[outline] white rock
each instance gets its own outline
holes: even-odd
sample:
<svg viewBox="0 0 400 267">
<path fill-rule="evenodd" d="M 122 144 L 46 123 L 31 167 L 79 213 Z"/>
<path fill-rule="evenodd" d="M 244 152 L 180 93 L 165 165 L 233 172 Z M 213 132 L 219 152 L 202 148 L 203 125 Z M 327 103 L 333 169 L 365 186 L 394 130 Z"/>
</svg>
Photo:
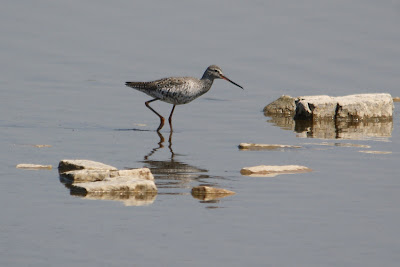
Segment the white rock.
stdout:
<svg viewBox="0 0 400 267">
<path fill-rule="evenodd" d="M 304 96 L 296 98 L 296 106 L 295 119 L 311 119 L 315 120 L 324 119 L 347 120 L 352 120 L 356 121 L 376 118 L 383 119 L 391 119 L 393 114 L 393 99 L 390 94 L 362 94 L 334 97 L 325 95 L 311 96 Z"/>
<path fill-rule="evenodd" d="M 301 146 L 288 145 L 274 144 L 264 144 L 246 143 L 240 143 L 239 145 L 239 149 L 244 150 L 263 150 L 261 149 L 271 150 L 283 148 L 301 148 Z"/>
<path fill-rule="evenodd" d="M 300 173 L 313 171 L 309 168 L 304 166 L 294 165 L 278 165 L 280 166 L 272 165 L 258 165 L 260 166 L 246 167 L 241 169 L 243 170 L 240 171 L 242 175 L 252 176 L 267 177 L 271 177 L 275 176 L 279 174 L 287 174 Z"/>
<path fill-rule="evenodd" d="M 101 192 L 116 193 L 124 193 L 145 194 L 149 192 L 157 192 L 157 188 L 154 181 L 150 180 L 140 179 L 130 176 L 118 176 L 120 177 L 106 178 L 103 181 L 79 183 L 74 184 L 70 191 L 75 191 L 87 193 L 97 193 Z"/>
<path fill-rule="evenodd" d="M 154 180 L 154 177 L 151 172 L 149 168 L 138 168 L 140 169 L 120 170 L 94 170 L 86 169 L 69 171 L 59 174 L 62 176 L 75 183 L 84 182 L 90 182 L 101 181 L 107 178 L 111 178 L 121 176 L 130 176 L 134 178 L 142 179 L 147 180 Z"/>
<path fill-rule="evenodd" d="M 84 169 L 91 170 L 118 170 L 115 167 L 98 162 L 90 160 L 83 160 L 75 159 L 77 160 L 72 160 L 64 159 L 66 160 L 61 160 L 59 163 L 58 170 L 61 174 L 62 173 L 67 171 Z"/>
</svg>

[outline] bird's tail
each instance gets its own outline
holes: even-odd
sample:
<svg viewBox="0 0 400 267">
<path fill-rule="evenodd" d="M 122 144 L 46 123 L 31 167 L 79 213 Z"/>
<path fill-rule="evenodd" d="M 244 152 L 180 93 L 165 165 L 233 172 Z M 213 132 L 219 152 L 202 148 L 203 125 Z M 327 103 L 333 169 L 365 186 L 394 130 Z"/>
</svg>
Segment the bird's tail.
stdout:
<svg viewBox="0 0 400 267">
<path fill-rule="evenodd" d="M 125 85 L 132 88 L 139 89 L 146 89 L 148 86 L 148 82 L 126 82 Z"/>
</svg>

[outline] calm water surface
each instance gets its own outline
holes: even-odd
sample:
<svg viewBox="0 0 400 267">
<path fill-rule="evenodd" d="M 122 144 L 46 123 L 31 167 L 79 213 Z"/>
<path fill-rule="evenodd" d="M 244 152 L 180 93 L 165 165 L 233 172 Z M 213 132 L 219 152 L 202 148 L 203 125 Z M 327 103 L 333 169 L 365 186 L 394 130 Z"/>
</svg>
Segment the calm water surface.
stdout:
<svg viewBox="0 0 400 267">
<path fill-rule="evenodd" d="M 388 124 L 351 125 L 340 129 L 341 135 L 333 135 L 327 130 L 297 127 L 291 122 L 263 116 L 263 107 L 283 94 L 295 96 L 320 94 L 339 95 L 386 92 L 399 97 L 400 41 L 400 5 L 392 1 L 285 1 L 277 3 L 268 1 L 201 1 L 193 3 L 181 1 L 113 1 L 42 1 L 3 1 L 0 13 L 0 115 L 0 212 L 0 266 L 343 266 L 396 266 L 400 260 L 399 230 L 400 220 L 400 185 L 398 165 L 400 159 L 399 106 L 395 108 L 393 122 Z M 99 200 L 74 196 L 60 181 L 56 168 L 59 161 L 67 158 L 91 159 L 122 168 L 150 167 L 154 173 L 159 192 L 155 198 L 145 203 L 122 200 Z M 212 64 L 220 65 L 228 77 L 245 87 L 244 91 L 218 79 L 209 93 L 188 105 L 178 106 L 174 114 L 174 133 L 170 138 L 167 126 L 157 135 L 158 118 L 144 106 L 147 96 L 124 86 L 126 80 L 149 80 L 175 75 L 201 77 L 206 67 Z M 261 178 L 240 176 L 241 167 L 260 165 L 298 164 L 312 168 L 314 172 Z M 236 195 L 212 201 L 199 200 L 191 196 L 190 189 L 198 185 L 210 185 L 235 191 Z M 299 145 L 303 148 L 271 151 L 241 151 L 236 147 L 242 142 Z M 53 170 L 36 171 L 16 169 L 18 163 L 53 164 Z M 171 105 L 154 102 L 153 107 L 168 116 Z M 359 151 L 384 151 L 390 154 L 367 154 Z M 52 147 L 38 148 L 36 144 L 46 144 Z"/>
</svg>

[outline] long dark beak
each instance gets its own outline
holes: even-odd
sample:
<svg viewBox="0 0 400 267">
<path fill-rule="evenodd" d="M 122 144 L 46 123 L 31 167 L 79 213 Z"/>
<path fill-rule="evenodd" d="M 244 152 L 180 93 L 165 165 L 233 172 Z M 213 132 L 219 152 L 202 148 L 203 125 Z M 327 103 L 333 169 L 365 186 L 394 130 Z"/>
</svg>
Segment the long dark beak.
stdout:
<svg viewBox="0 0 400 267">
<path fill-rule="evenodd" d="M 237 86 L 244 90 L 244 88 L 238 84 L 232 81 L 226 77 L 221 74 L 220 75 L 222 79 L 224 79 Z"/>
</svg>

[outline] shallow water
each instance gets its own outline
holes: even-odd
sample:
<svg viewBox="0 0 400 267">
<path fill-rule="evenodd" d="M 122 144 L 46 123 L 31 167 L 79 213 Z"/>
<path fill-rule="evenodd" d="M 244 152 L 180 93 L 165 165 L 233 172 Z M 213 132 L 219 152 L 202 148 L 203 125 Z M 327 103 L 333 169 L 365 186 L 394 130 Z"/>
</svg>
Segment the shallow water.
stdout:
<svg viewBox="0 0 400 267">
<path fill-rule="evenodd" d="M 44 1 L 5 1 L 0 11 L 0 59 L 0 149 L 0 209 L 2 213 L 0 227 L 0 266 L 119 266 L 123 265 L 146 266 L 262 265 L 281 266 L 397 266 L 400 259 L 398 226 L 400 222 L 398 164 L 400 157 L 399 112 L 397 103 L 392 124 L 349 125 L 340 129 L 341 135 L 332 135 L 327 125 L 318 128 L 298 127 L 291 121 L 277 121 L 262 114 L 263 107 L 283 94 L 295 96 L 320 94 L 343 95 L 359 93 L 384 92 L 399 96 L 400 43 L 399 20 L 400 5 L 391 1 L 325 1 L 247 2 L 207 1 L 189 3 L 178 1 L 163 2 L 101 1 L 62 1 L 58 3 Z M 159 192 L 155 198 L 145 202 L 88 199 L 72 195 L 59 179 L 56 167 L 59 161 L 68 158 L 92 159 L 121 168 L 150 167 L 155 176 Z M 218 79 L 209 93 L 190 104 L 177 107 L 174 114 L 174 132 L 171 138 L 167 126 L 157 135 L 158 118 L 144 106 L 147 96 L 124 86 L 127 80 L 149 80 L 175 75 L 200 77 L 209 64 L 219 64 L 227 76 L 244 87 L 245 91 Z M 240 168 L 259 164 L 274 165 L 298 164 L 314 169 L 309 173 L 279 175 L 275 177 L 247 177 L 240 174 Z M 209 185 L 236 191 L 235 195 L 212 201 L 199 200 L 191 196 L 190 189 L 198 185 Z M 242 142 L 297 145 L 303 148 L 268 151 L 240 151 L 237 146 Z M 18 163 L 52 164 L 54 169 L 37 171 L 16 169 Z M 171 105 L 154 102 L 153 107 L 167 117 Z M 359 151 L 383 151 L 391 154 L 368 154 Z M 40 148 L 35 144 L 52 145 Z"/>
</svg>

